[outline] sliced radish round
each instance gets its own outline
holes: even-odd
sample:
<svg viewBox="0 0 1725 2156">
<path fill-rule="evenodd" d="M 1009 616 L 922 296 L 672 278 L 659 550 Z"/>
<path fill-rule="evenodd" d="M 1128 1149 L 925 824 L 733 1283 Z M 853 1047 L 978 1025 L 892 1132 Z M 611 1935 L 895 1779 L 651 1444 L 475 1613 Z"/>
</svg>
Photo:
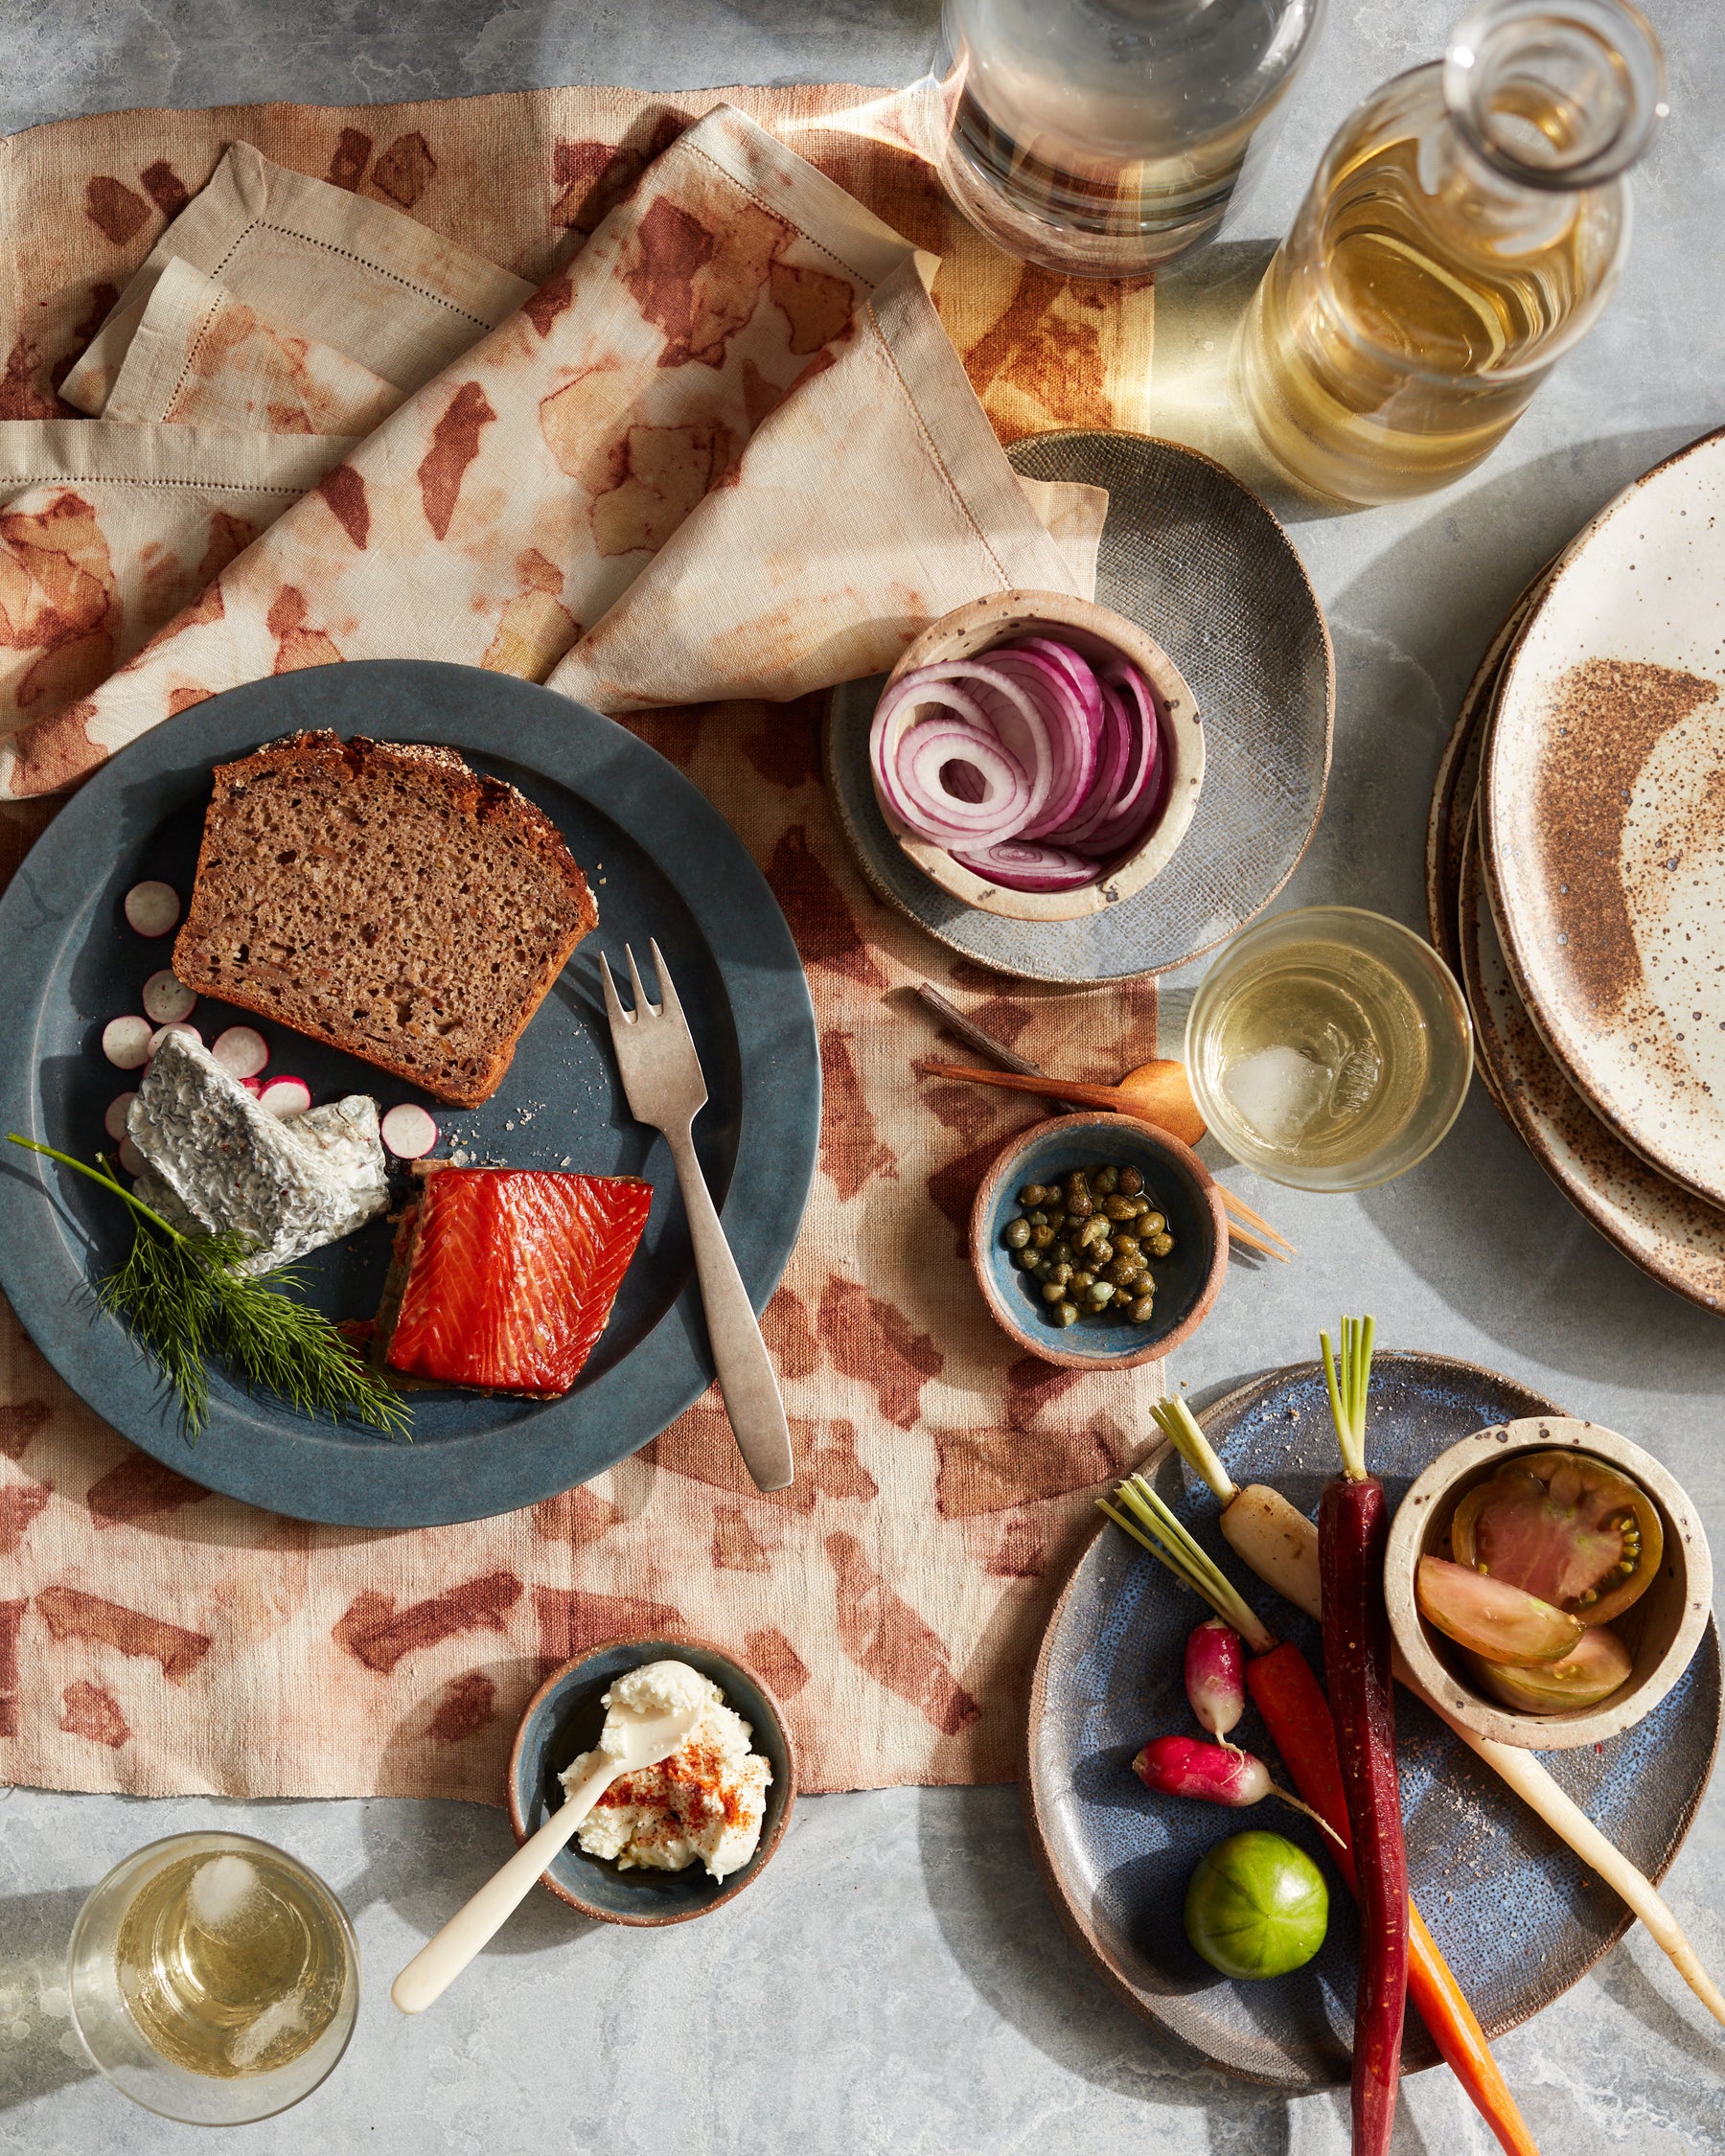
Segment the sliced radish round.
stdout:
<svg viewBox="0 0 1725 2156">
<path fill-rule="evenodd" d="M 104 1027 L 102 1037 L 103 1053 L 110 1063 L 123 1069 L 138 1068 L 147 1063 L 152 1051 L 153 1028 L 146 1018 L 126 1015 L 110 1021 Z"/>
<path fill-rule="evenodd" d="M 260 1097 L 264 1089 L 264 1081 L 255 1075 L 240 1081 L 243 1089 L 254 1098 Z"/>
<path fill-rule="evenodd" d="M 197 1000 L 196 994 L 182 983 L 171 970 L 163 969 L 150 976 L 144 985 L 142 999 L 145 1012 L 159 1026 L 183 1021 L 189 1018 Z"/>
<path fill-rule="evenodd" d="M 149 1044 L 149 1053 L 152 1057 L 157 1053 L 164 1039 L 170 1034 L 184 1035 L 201 1046 L 203 1043 L 202 1035 L 196 1026 L 184 1021 L 173 1021 L 159 1027 L 151 1034 Z"/>
<path fill-rule="evenodd" d="M 134 1090 L 121 1093 L 110 1103 L 105 1112 L 104 1122 L 106 1135 L 117 1143 L 126 1139 L 126 1115 L 131 1103 L 139 1097 Z"/>
<path fill-rule="evenodd" d="M 296 1077 L 279 1076 L 264 1086 L 258 1097 L 261 1108 L 281 1119 L 290 1119 L 306 1112 L 311 1105 L 311 1092 L 306 1082 Z"/>
<path fill-rule="evenodd" d="M 234 1077 L 242 1082 L 257 1076 L 267 1065 L 269 1052 L 264 1037 L 249 1025 L 240 1024 L 225 1029 L 212 1044 L 211 1052 L 216 1061 Z"/>
<path fill-rule="evenodd" d="M 144 1174 L 149 1166 L 146 1158 L 128 1136 L 120 1145 L 118 1151 L 119 1164 L 126 1173 L 134 1177 Z"/>
<path fill-rule="evenodd" d="M 428 1154 L 438 1141 L 438 1127 L 429 1113 L 418 1105 L 403 1103 L 392 1108 L 382 1117 L 380 1128 L 382 1140 L 391 1153 L 403 1159 L 417 1159 Z"/>
<path fill-rule="evenodd" d="M 171 932 L 179 920 L 181 909 L 180 900 L 173 887 L 161 881 L 150 880 L 134 885 L 125 897 L 124 909 L 126 920 L 135 932 L 150 938 L 159 938 Z"/>
</svg>

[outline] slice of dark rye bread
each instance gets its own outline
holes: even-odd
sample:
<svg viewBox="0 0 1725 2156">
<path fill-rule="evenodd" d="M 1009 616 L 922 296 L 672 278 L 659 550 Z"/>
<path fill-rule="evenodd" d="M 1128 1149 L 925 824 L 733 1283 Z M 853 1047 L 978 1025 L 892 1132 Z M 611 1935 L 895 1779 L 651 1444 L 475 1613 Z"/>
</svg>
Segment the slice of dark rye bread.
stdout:
<svg viewBox="0 0 1725 2156">
<path fill-rule="evenodd" d="M 595 900 L 553 822 L 511 786 L 476 772 L 450 749 L 315 732 L 297 733 L 215 771 L 193 897 L 174 945 L 173 971 L 188 987 L 256 1013 L 389 1071 L 445 1101 L 467 1107 L 489 1098 L 506 1072 L 518 1038 L 579 942 L 598 922 Z"/>
</svg>

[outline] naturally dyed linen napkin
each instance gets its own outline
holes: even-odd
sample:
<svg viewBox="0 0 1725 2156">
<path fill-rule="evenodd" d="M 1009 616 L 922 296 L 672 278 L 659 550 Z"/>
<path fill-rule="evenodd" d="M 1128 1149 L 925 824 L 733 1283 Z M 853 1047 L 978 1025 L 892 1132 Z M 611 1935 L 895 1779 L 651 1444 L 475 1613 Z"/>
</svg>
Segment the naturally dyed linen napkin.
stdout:
<svg viewBox="0 0 1725 2156">
<path fill-rule="evenodd" d="M 6 1319 L 0 1352 L 0 1774 L 70 1787 L 298 1793 L 437 1792 L 496 1800 L 515 1715 L 542 1670 L 606 1635 L 682 1623 L 748 1655 L 787 1698 L 811 1789 L 1009 1775 L 1022 1659 L 1093 1487 L 1140 1451 L 1157 1373 L 1090 1378 L 1010 1357 L 977 1298 L 961 1250 L 969 1192 L 1024 1105 L 911 1078 L 909 1057 L 931 1038 L 905 991 L 932 972 L 1022 1049 L 1060 1068 L 1113 1073 L 1155 1050 L 1154 991 L 1006 998 L 869 898 L 835 832 L 818 776 L 818 707 L 799 689 L 886 663 L 921 621 L 976 592 L 1025 582 L 1089 589 L 1102 505 L 1091 493 L 1014 482 L 954 351 L 999 428 L 1137 421 L 1148 358 L 1149 295 L 1069 287 L 994 257 L 948 214 L 881 96 L 833 90 L 735 94 L 825 172 L 715 102 L 564 91 L 436 106 L 107 116 L 19 137 L 0 173 L 0 229 L 34 234 L 1 287 L 0 667 L 13 806 L 0 809 L 0 870 L 43 819 L 42 793 L 218 688 L 274 670 L 402 651 L 538 675 L 623 711 L 712 798 L 760 860 L 796 935 L 817 1011 L 826 1097 L 819 1170 L 800 1243 L 764 1321 L 793 1418 L 798 1482 L 768 1499 L 748 1486 L 714 1397 L 610 1475 L 514 1517 L 402 1535 L 308 1527 L 218 1499 L 100 1428 Z M 791 701 L 691 703 L 748 687 Z M 886 540 L 866 581 L 854 561 L 866 534 Z"/>
</svg>

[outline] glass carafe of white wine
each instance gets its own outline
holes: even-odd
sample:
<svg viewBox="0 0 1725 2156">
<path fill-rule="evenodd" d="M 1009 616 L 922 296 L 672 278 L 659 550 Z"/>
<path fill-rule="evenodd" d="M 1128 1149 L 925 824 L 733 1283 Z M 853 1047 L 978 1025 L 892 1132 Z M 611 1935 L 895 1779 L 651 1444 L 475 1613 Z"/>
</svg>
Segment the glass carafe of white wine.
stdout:
<svg viewBox="0 0 1725 2156">
<path fill-rule="evenodd" d="M 1352 503 L 1380 503 L 1439 488 L 1482 460 L 1512 425 L 1554 363 L 1583 336 L 1604 308 L 1623 262 L 1631 227 L 1627 169 L 1641 155 L 1665 111 L 1663 56 L 1651 26 L 1627 0 L 1485 0 L 1456 28 L 1445 58 L 1389 81 L 1360 107 L 1330 144 L 1293 228 L 1270 265 L 1246 319 L 1240 386 L 1256 429 L 1275 459 L 1305 488 Z"/>
</svg>

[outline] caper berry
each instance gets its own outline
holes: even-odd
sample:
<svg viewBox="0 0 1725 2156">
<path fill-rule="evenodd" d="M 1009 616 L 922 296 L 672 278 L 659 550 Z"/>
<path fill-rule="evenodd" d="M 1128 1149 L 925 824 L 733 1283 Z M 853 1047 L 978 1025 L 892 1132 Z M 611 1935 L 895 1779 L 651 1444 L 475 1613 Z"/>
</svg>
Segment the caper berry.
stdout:
<svg viewBox="0 0 1725 2156">
<path fill-rule="evenodd" d="M 1112 1238 L 1114 1250 L 1116 1256 L 1136 1255 L 1140 1249 L 1140 1240 L 1138 1235 L 1126 1229 L 1116 1229 Z"/>
<path fill-rule="evenodd" d="M 1044 1269 L 1042 1276 L 1062 1286 L 1071 1279 L 1071 1269 L 1069 1264 L 1059 1263 L 1048 1266 Z"/>
<path fill-rule="evenodd" d="M 1094 1280 L 1085 1292 L 1085 1299 L 1093 1309 L 1102 1310 L 1112 1301 L 1115 1292 L 1113 1285 L 1104 1280 Z"/>
<path fill-rule="evenodd" d="M 1106 1219 L 1099 1215 L 1094 1215 L 1085 1221 L 1078 1230 L 1074 1239 L 1077 1248 L 1084 1249 L 1106 1238 L 1108 1226 Z"/>
<path fill-rule="evenodd" d="M 1036 1263 L 1033 1270 L 1035 1278 L 1039 1280 L 1047 1280 L 1051 1275 L 1053 1268 L 1046 1259 L 1043 1258 Z"/>
<path fill-rule="evenodd" d="M 1153 1297 L 1147 1293 L 1132 1302 L 1128 1314 L 1132 1322 L 1141 1324 L 1150 1320 L 1154 1311 Z"/>
<path fill-rule="evenodd" d="M 1004 1231 L 1004 1241 L 1011 1250 L 1023 1250 L 1029 1242 L 1031 1227 L 1026 1220 L 1021 1218 L 1010 1221 Z"/>
<path fill-rule="evenodd" d="M 1132 1199 L 1115 1195 L 1101 1200 L 1101 1210 L 1111 1221 L 1123 1221 L 1132 1217 L 1134 1203 Z"/>
<path fill-rule="evenodd" d="M 1166 1231 L 1167 1226 L 1166 1218 L 1160 1212 L 1152 1210 L 1145 1213 L 1141 1222 L 1140 1231 L 1143 1235 L 1150 1236 Z"/>
<path fill-rule="evenodd" d="M 1112 1165 L 1108 1165 L 1091 1175 L 1090 1185 L 1093 1196 L 1112 1196 L 1117 1188 L 1118 1170 Z"/>
<path fill-rule="evenodd" d="M 1070 1284 L 1074 1290 L 1086 1290 L 1092 1285 L 1095 1277 L 1094 1271 L 1088 1269 L 1082 1269 L 1073 1272 L 1070 1275 Z"/>
<path fill-rule="evenodd" d="M 1054 1231 L 1045 1222 L 1033 1225 L 1030 1230 L 1030 1245 L 1039 1250 L 1047 1250 L 1054 1242 Z"/>
<path fill-rule="evenodd" d="M 1053 1262 L 1069 1264 L 1072 1263 L 1075 1255 L 1071 1243 L 1063 1238 L 1057 1238 L 1052 1247 Z"/>
<path fill-rule="evenodd" d="M 1124 1285 L 1127 1291 L 1136 1296 L 1154 1294 L 1154 1282 L 1148 1270 L 1140 1262 Z"/>
<path fill-rule="evenodd" d="M 1120 1194 L 1130 1197 L 1138 1196 L 1143 1190 L 1143 1181 L 1140 1173 L 1135 1166 L 1125 1165 L 1119 1169 L 1117 1177 L 1117 1188 Z"/>
<path fill-rule="evenodd" d="M 1068 1215 L 1063 1205 L 1051 1205 L 1044 1208 L 1044 1216 L 1049 1226 L 1053 1227 L 1058 1234 L 1068 1223 Z"/>
<path fill-rule="evenodd" d="M 1104 1276 L 1116 1287 L 1124 1286 L 1136 1277 L 1141 1269 L 1135 1260 L 1117 1256 L 1106 1269 Z"/>
<path fill-rule="evenodd" d="M 1031 1182 L 1023 1187 L 1019 1194 L 1018 1201 L 1021 1205 L 1026 1208 L 1041 1206 L 1049 1195 L 1042 1183 Z"/>
<path fill-rule="evenodd" d="M 1048 1216 L 1044 1208 L 1038 1207 L 1027 1211 L 1024 1216 L 1029 1226 L 1035 1227 L 1048 1225 Z"/>
<path fill-rule="evenodd" d="M 1050 1277 L 1042 1287 L 1040 1292 L 1044 1300 L 1051 1304 L 1057 1304 L 1066 1299 L 1067 1292 L 1066 1284 Z"/>
<path fill-rule="evenodd" d="M 1168 1256 L 1174 1248 L 1174 1238 L 1164 1230 L 1149 1238 L 1149 1246 L 1152 1256 L 1162 1258 Z"/>
<path fill-rule="evenodd" d="M 1028 1272 L 1035 1272 L 1042 1262 L 1040 1254 L 1034 1248 L 1024 1248 L 1014 1252 L 1014 1262 Z"/>
<path fill-rule="evenodd" d="M 1090 1195 L 1090 1184 L 1087 1172 L 1082 1169 L 1073 1169 L 1066 1174 L 1061 1180 L 1061 1186 L 1069 1198 L 1075 1193 Z"/>
<path fill-rule="evenodd" d="M 1095 1204 L 1088 1190 L 1067 1192 L 1067 1213 L 1070 1220 L 1084 1220 L 1090 1218 L 1095 1209 Z"/>
<path fill-rule="evenodd" d="M 1053 1315 L 1057 1322 L 1064 1327 L 1076 1322 L 1079 1316 L 1078 1307 L 1072 1302 L 1069 1300 L 1061 1302 L 1054 1307 Z"/>
</svg>

